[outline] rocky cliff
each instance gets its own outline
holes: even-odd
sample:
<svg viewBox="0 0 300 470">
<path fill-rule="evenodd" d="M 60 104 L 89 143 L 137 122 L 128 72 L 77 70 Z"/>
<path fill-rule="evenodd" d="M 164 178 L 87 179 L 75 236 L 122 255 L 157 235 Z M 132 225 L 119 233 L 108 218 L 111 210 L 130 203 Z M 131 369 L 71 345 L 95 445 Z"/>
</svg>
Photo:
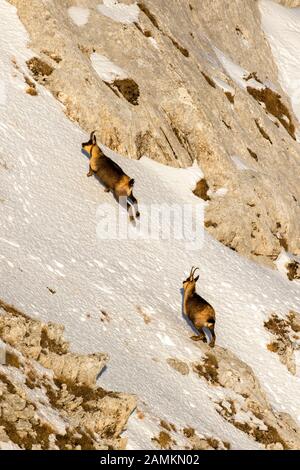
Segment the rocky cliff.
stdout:
<svg viewBox="0 0 300 470">
<path fill-rule="evenodd" d="M 0 344 L 3 360 L 0 364 L 0 449 L 53 450 L 124 449 L 126 442 L 120 435 L 124 429 L 128 419 L 136 404 L 135 398 L 129 395 L 110 392 L 95 386 L 96 379 L 105 366 L 108 358 L 105 354 L 80 355 L 69 352 L 69 346 L 63 337 L 63 327 L 55 324 L 46 324 L 33 320 L 14 308 L 0 301 Z"/>
</svg>

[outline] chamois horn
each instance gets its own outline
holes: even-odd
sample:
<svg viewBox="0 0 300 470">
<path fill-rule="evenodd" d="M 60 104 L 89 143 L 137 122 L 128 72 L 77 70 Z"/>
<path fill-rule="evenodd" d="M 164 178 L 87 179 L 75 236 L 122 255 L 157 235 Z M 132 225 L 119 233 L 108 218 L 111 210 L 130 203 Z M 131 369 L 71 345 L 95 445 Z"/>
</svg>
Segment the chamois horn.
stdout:
<svg viewBox="0 0 300 470">
<path fill-rule="evenodd" d="M 190 277 L 194 278 L 195 272 L 200 268 L 196 267 L 193 266 L 191 270 Z"/>
<path fill-rule="evenodd" d="M 95 130 L 91 132 L 90 136 L 90 140 L 93 140 L 94 139 L 94 135 L 96 131 L 97 130 Z"/>
</svg>

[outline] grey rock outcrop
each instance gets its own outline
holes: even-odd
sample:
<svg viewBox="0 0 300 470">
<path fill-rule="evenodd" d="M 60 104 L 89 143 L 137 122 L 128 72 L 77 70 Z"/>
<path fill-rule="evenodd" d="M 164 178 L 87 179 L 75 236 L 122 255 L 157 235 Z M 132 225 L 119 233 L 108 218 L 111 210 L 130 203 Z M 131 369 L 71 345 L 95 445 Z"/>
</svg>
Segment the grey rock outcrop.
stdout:
<svg viewBox="0 0 300 470">
<path fill-rule="evenodd" d="M 270 351 L 277 354 L 280 360 L 287 368 L 291 373 L 295 375 L 297 371 L 295 355 L 295 351 L 299 350 L 300 346 L 300 338 L 299 334 L 300 328 L 300 317 L 299 313 L 291 311 L 285 319 L 273 313 L 268 320 L 264 324 L 265 327 L 272 336 L 273 341 L 268 344 L 267 347 Z"/>
<path fill-rule="evenodd" d="M 231 352 L 223 348 L 216 346 L 213 350 L 199 341 L 198 346 L 205 355 L 201 362 L 193 364 L 193 370 L 200 378 L 204 378 L 212 385 L 224 388 L 224 399 L 216 402 L 216 408 L 222 417 L 263 445 L 267 449 L 300 449 L 300 428 L 289 414 L 276 412 L 271 406 L 260 384 L 251 368 Z"/>
<path fill-rule="evenodd" d="M 97 376 L 105 365 L 108 357 L 104 354 L 81 355 L 68 352 L 68 345 L 63 337 L 63 329 L 60 325 L 46 324 L 30 319 L 12 307 L 0 302 L 0 329 L 1 351 L 5 351 L 5 359 L 0 367 L 0 449 L 14 448 L 27 449 L 123 449 L 126 445 L 126 439 L 120 436 L 125 428 L 129 416 L 136 406 L 135 396 L 120 393 L 109 392 L 95 385 Z"/>
</svg>

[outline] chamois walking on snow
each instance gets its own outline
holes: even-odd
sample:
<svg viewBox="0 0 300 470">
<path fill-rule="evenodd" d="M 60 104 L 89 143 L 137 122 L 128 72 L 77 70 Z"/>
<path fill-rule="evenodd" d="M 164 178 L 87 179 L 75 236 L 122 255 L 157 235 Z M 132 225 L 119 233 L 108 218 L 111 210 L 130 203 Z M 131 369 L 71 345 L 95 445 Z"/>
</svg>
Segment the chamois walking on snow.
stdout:
<svg viewBox="0 0 300 470">
<path fill-rule="evenodd" d="M 130 220 L 134 220 L 133 206 L 135 210 L 135 217 L 139 218 L 140 214 L 138 210 L 138 202 L 133 193 L 134 179 L 125 174 L 120 166 L 104 154 L 98 145 L 96 140 L 95 131 L 90 134 L 90 138 L 88 142 L 82 143 L 82 148 L 86 154 L 90 157 L 89 171 L 87 175 L 89 177 L 95 174 L 105 187 L 105 191 L 110 192 L 111 190 L 118 202 L 122 197 L 126 198 L 127 206 L 127 210 L 129 214 Z"/>
<path fill-rule="evenodd" d="M 183 282 L 183 307 L 184 313 L 190 320 L 193 324 L 195 328 L 199 331 L 199 335 L 192 336 L 191 339 L 195 341 L 204 340 L 206 336 L 210 337 L 209 345 L 213 348 L 215 344 L 215 334 L 214 330 L 215 324 L 215 312 L 213 308 L 206 300 L 196 293 L 196 283 L 199 279 L 199 275 L 195 278 L 195 271 L 200 268 L 197 268 L 192 267 L 189 277 Z"/>
</svg>

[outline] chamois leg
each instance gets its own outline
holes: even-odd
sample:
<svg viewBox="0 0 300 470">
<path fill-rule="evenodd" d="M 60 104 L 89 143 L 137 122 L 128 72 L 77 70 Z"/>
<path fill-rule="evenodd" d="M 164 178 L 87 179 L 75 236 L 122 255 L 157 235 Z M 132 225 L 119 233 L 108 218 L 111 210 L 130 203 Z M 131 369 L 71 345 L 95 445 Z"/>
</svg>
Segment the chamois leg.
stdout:
<svg viewBox="0 0 300 470">
<path fill-rule="evenodd" d="M 134 222 L 135 218 L 134 219 L 133 209 L 132 205 L 128 203 L 128 198 L 127 194 L 122 192 L 123 193 L 114 192 L 115 197 L 116 199 L 123 208 L 126 209 L 129 216 L 129 220 L 132 222 Z"/>
<path fill-rule="evenodd" d="M 213 348 L 215 345 L 216 337 L 215 333 L 213 329 L 210 330 L 212 335 L 212 340 L 209 345 L 209 346 Z"/>
<path fill-rule="evenodd" d="M 189 338 L 192 339 L 194 341 L 203 341 L 205 338 L 205 334 L 203 332 L 199 332 L 199 335 L 194 335 Z"/>
<path fill-rule="evenodd" d="M 133 206 L 129 203 L 127 201 L 127 211 L 129 216 L 129 220 L 132 222 L 136 221 L 135 220 L 133 209 Z"/>
<path fill-rule="evenodd" d="M 140 213 L 138 209 L 138 202 L 136 198 L 134 196 L 132 191 L 131 193 L 128 197 L 128 202 L 132 204 L 135 210 L 135 214 L 136 218 L 138 218 L 140 217 Z"/>
<path fill-rule="evenodd" d="M 127 211 L 129 216 L 129 220 L 132 222 L 136 221 L 135 220 L 135 217 L 133 207 L 134 207 L 133 202 L 127 192 L 126 194 L 126 199 Z"/>
<path fill-rule="evenodd" d="M 92 169 L 90 165 L 89 168 L 89 172 L 87 173 L 87 177 L 93 176 L 94 175 L 94 171 Z"/>
<path fill-rule="evenodd" d="M 104 190 L 105 193 L 109 193 L 110 192 L 110 188 L 106 187 Z"/>
</svg>

